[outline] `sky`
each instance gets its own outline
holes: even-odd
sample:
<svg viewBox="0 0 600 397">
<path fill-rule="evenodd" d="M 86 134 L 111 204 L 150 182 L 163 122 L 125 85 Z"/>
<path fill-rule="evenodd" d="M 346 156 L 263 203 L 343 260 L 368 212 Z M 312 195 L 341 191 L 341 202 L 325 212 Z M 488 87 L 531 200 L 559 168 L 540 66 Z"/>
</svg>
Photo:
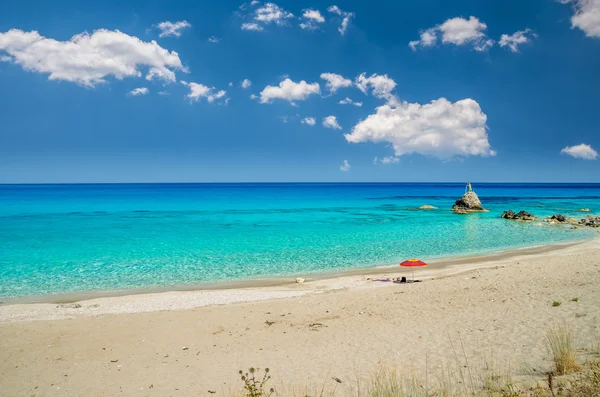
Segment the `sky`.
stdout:
<svg viewBox="0 0 600 397">
<path fill-rule="evenodd" d="M 600 0 L 458 0 L 350 1 L 282 0 L 275 3 L 230 1 L 7 1 L 0 4 L 0 183 L 195 182 L 437 182 L 460 181 L 505 182 L 600 182 L 600 110 Z"/>
</svg>

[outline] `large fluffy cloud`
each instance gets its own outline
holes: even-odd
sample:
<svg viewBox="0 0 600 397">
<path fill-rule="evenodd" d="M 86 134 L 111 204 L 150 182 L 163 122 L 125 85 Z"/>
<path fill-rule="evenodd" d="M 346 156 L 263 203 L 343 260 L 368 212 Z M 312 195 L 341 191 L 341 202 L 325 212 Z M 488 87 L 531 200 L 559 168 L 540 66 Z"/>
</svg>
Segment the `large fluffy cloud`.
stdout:
<svg viewBox="0 0 600 397">
<path fill-rule="evenodd" d="M 589 145 L 583 143 L 575 146 L 566 147 L 561 150 L 561 154 L 566 154 L 571 156 L 577 158 L 588 160 L 594 160 L 598 158 L 598 153 Z"/>
<path fill-rule="evenodd" d="M 352 86 L 352 81 L 338 74 L 332 73 L 321 73 L 320 78 L 326 81 L 326 86 L 330 91 L 331 93 L 335 93 L 338 89 Z"/>
<path fill-rule="evenodd" d="M 165 21 L 160 23 L 156 25 L 159 30 L 162 30 L 158 37 L 164 37 L 171 36 L 180 37 L 182 33 L 180 31 L 186 28 L 191 27 L 190 23 L 184 20 L 175 22 Z"/>
<path fill-rule="evenodd" d="M 531 29 L 524 29 L 526 30 L 516 32 L 511 35 L 505 34 L 502 35 L 499 44 L 502 47 L 508 47 L 513 52 L 518 52 L 519 45 L 529 42 L 531 40 L 530 36 L 536 36 L 531 34 Z"/>
<path fill-rule="evenodd" d="M 586 36 L 591 37 L 600 38 L 600 0 L 558 0 L 563 3 L 572 3 L 575 10 L 573 17 L 571 19 L 572 26 L 580 29 L 585 32 Z"/>
<path fill-rule="evenodd" d="M 304 100 L 311 95 L 320 93 L 320 87 L 318 83 L 308 83 L 303 80 L 297 83 L 288 78 L 287 78 L 280 82 L 278 86 L 267 86 L 260 92 L 260 103 L 269 103 L 276 99 L 283 99 L 292 102 L 300 100 Z"/>
<path fill-rule="evenodd" d="M 167 81 L 176 81 L 174 70 L 185 70 L 177 53 L 163 48 L 154 41 L 145 42 L 136 37 L 128 35 L 117 30 L 113 31 L 102 29 L 94 31 L 93 34 L 83 33 L 74 36 L 68 41 L 59 41 L 41 36 L 37 31 L 26 32 L 18 29 L 12 29 L 0 35 L 0 51 L 4 51 L 10 56 L 10 60 L 20 65 L 26 70 L 49 74 L 49 79 L 70 81 L 85 86 L 91 87 L 104 82 L 107 76 L 113 76 L 118 79 L 129 77 L 141 77 L 140 67 L 148 67 L 147 80 L 158 78 Z"/>
<path fill-rule="evenodd" d="M 471 44 L 476 51 L 485 51 L 494 44 L 494 41 L 488 38 L 485 33 L 487 29 L 487 25 L 472 15 L 469 19 L 458 17 L 449 19 L 441 24 L 421 32 L 420 36 L 420 40 L 412 41 L 408 44 L 414 51 L 419 46 L 426 47 L 436 45 L 439 35 L 441 35 L 442 43 L 447 44 L 462 45 Z"/>
<path fill-rule="evenodd" d="M 443 158 L 476 155 L 484 156 L 495 155 L 494 151 L 490 148 L 486 127 L 487 116 L 483 113 L 478 103 L 471 99 L 465 99 L 453 103 L 444 98 L 440 98 L 424 105 L 404 102 L 394 106 L 387 104 L 377 108 L 376 113 L 369 116 L 354 127 L 351 133 L 345 135 L 347 141 L 352 143 L 375 142 L 385 142 L 391 144 L 395 151 L 395 155 L 399 156 L 410 153 L 416 153 Z"/>
</svg>

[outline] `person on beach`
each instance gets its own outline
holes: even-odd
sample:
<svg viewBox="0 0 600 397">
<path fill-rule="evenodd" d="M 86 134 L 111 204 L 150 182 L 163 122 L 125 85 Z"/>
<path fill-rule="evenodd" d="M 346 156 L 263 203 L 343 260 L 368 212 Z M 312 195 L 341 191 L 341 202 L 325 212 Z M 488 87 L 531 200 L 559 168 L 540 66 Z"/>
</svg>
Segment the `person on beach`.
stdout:
<svg viewBox="0 0 600 397">
<path fill-rule="evenodd" d="M 470 192 L 472 192 L 473 191 L 472 186 L 470 183 L 471 182 L 467 182 L 466 188 L 465 189 L 465 193 Z"/>
</svg>

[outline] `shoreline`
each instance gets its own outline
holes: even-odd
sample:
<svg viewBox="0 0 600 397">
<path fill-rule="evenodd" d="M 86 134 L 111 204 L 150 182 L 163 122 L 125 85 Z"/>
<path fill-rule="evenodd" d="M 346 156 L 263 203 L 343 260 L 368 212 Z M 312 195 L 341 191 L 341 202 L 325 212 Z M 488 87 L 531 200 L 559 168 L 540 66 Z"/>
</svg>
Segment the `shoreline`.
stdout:
<svg viewBox="0 0 600 397">
<path fill-rule="evenodd" d="M 409 375 L 414 371 L 443 381 L 450 365 L 455 368 L 467 359 L 473 366 L 533 384 L 544 379 L 553 364 L 545 345 L 548 328 L 555 324 L 567 324 L 573 333 L 580 362 L 587 360 L 600 339 L 600 238 L 578 244 L 524 251 L 511 257 L 489 256 L 468 263 L 456 261 L 442 268 L 418 269 L 417 277 L 425 282 L 410 284 L 396 284 L 372 280 L 409 273 L 396 267 L 387 274 L 351 276 L 269 288 L 170 292 L 95 299 L 73 305 L 41 304 L 0 306 L 0 335 L 3 358 L 0 362 L 3 393 L 12 396 L 99 395 L 164 396 L 210 395 L 208 391 L 235 391 L 240 385 L 238 371 L 245 368 L 271 368 L 274 386 L 306 387 L 307 395 L 313 387 L 347 387 L 359 380 L 366 379 L 384 363 Z M 466 358 L 457 362 L 456 354 Z"/>
<path fill-rule="evenodd" d="M 212 289 L 172 289 L 152 292 L 136 290 L 118 294 L 114 291 L 108 291 L 106 296 L 80 296 L 70 295 L 68 299 L 54 299 L 41 302 L 13 302 L 0 305 L 0 324 L 25 321 L 52 320 L 118 314 L 149 313 L 154 312 L 191 310 L 209 306 L 215 306 L 264 301 L 270 301 L 322 294 L 343 290 L 351 290 L 355 291 L 382 287 L 391 283 L 373 281 L 372 277 L 387 278 L 408 276 L 413 271 L 394 266 L 351 270 L 341 274 L 337 272 L 321 274 L 319 278 L 306 279 L 305 283 L 297 283 L 289 278 L 272 280 L 269 285 L 258 279 L 261 285 L 231 284 L 224 288 L 222 284 Z M 484 269 L 504 267 L 519 263 L 520 260 L 533 260 L 541 258 L 592 252 L 600 252 L 600 236 L 583 241 L 562 243 L 505 251 L 494 254 L 473 256 L 433 261 L 427 268 L 417 269 L 417 277 L 421 280 L 437 280 Z"/>
<path fill-rule="evenodd" d="M 220 291 L 260 288 L 281 287 L 296 284 L 295 279 L 301 277 L 308 283 L 353 276 L 376 275 L 391 273 L 410 273 L 405 268 L 395 272 L 391 269 L 397 269 L 397 263 L 380 265 L 351 268 L 334 269 L 303 273 L 296 273 L 288 275 L 278 275 L 245 279 L 189 284 L 172 285 L 163 287 L 133 288 L 85 291 L 9 297 L 0 298 L 0 307 L 18 304 L 66 304 L 87 301 L 102 298 L 115 298 L 131 296 L 177 292 Z M 465 264 L 470 264 L 478 262 L 508 259 L 520 255 L 533 255 L 538 253 L 552 251 L 577 245 L 592 241 L 600 237 L 589 237 L 589 238 L 557 242 L 546 244 L 496 250 L 485 253 L 438 257 L 427 261 L 427 269 L 440 269 L 460 263 Z"/>
</svg>

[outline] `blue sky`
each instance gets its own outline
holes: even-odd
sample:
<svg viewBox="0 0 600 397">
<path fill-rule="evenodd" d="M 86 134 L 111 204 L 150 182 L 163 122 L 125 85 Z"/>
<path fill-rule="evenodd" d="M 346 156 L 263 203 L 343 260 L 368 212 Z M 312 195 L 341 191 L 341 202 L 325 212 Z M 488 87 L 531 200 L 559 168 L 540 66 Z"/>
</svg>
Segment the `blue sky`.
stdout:
<svg viewBox="0 0 600 397">
<path fill-rule="evenodd" d="M 595 150 L 600 148 L 598 97 L 600 82 L 600 0 L 518 0 L 490 1 L 470 0 L 342 1 L 309 1 L 265 3 L 136 1 L 70 2 L 0 2 L 0 183 L 108 182 L 365 181 L 567 181 L 600 182 L 600 167 Z M 348 98 L 362 106 L 338 103 Z M 240 85 L 247 78 L 252 84 L 245 88 Z"/>
</svg>

